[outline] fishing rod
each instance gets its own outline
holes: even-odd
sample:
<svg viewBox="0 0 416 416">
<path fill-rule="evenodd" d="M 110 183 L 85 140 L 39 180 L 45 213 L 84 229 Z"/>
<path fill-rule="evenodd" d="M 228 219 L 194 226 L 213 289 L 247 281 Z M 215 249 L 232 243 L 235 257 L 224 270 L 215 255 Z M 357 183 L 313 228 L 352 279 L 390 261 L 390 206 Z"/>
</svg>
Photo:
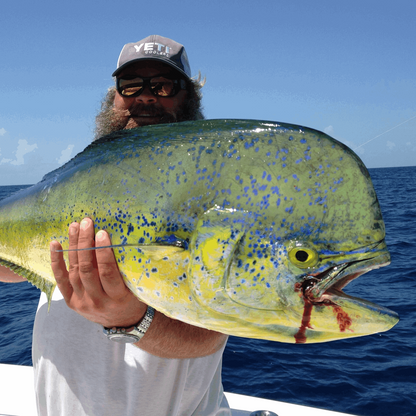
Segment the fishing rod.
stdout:
<svg viewBox="0 0 416 416">
<path fill-rule="evenodd" d="M 415 118 L 416 118 L 416 115 L 414 115 L 414 116 L 397 125 L 386 131 L 378 135 L 364 143 L 358 146 L 353 149 L 354 151 L 359 148 L 363 146 L 381 136 L 389 132 L 406 123 L 410 121 Z"/>
</svg>

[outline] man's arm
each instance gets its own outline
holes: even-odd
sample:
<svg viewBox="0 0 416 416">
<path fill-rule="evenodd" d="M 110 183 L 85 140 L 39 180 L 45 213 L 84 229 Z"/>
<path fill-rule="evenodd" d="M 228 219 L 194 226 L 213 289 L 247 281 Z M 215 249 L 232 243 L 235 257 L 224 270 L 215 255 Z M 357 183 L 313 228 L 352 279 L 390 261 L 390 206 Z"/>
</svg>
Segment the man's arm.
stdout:
<svg viewBox="0 0 416 416">
<path fill-rule="evenodd" d="M 112 249 L 108 248 L 93 250 L 69 251 L 69 270 L 67 270 L 62 253 L 55 250 L 61 250 L 61 245 L 55 241 L 51 243 L 51 254 L 52 268 L 59 288 L 68 306 L 75 311 L 89 320 L 107 327 L 129 327 L 137 323 L 145 314 L 147 306 L 136 298 L 126 286 L 119 271 Z M 228 337 L 223 334 L 192 326 L 176 320 L 171 319 L 156 311 L 152 324 L 142 339 L 135 345 L 151 354 L 167 358 L 189 358 L 205 356 L 213 353 L 222 347 Z M 76 223 L 71 224 L 69 230 L 69 249 L 78 249 L 112 245 L 109 236 L 103 229 L 95 235 L 93 221 L 87 218 L 82 221 L 80 225 Z"/>
<path fill-rule="evenodd" d="M 26 281 L 26 279 L 16 274 L 5 266 L 0 265 L 0 282 L 9 283 L 18 283 Z"/>
</svg>

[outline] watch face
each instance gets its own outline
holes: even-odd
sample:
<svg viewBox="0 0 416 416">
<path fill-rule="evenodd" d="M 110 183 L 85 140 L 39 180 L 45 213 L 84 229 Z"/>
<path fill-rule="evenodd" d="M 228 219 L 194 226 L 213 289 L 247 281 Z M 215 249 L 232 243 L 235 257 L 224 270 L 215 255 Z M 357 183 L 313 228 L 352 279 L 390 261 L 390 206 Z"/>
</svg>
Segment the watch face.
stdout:
<svg viewBox="0 0 416 416">
<path fill-rule="evenodd" d="M 140 338 L 134 335 L 130 334 L 123 334 L 117 333 L 119 334 L 108 334 L 107 336 L 110 340 L 121 343 L 134 343 L 139 341 L 141 339 Z"/>
</svg>

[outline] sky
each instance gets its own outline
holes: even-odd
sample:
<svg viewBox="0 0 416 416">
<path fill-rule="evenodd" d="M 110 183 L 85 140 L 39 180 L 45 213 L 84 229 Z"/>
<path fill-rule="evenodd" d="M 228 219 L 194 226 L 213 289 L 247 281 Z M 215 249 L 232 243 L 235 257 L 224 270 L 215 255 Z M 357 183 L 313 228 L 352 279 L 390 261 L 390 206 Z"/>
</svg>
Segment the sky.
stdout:
<svg viewBox="0 0 416 416">
<path fill-rule="evenodd" d="M 190 60 L 193 76 L 200 71 L 207 81 L 203 89 L 205 116 L 211 119 L 254 119 L 292 123 L 323 131 L 354 149 L 369 168 L 416 165 L 416 55 L 414 46 L 416 37 L 416 0 L 314 0 L 216 0 L 202 1 L 176 0 L 142 1 L 72 0 L 67 2 L 44 0 L 40 2 L 18 0 L 0 1 L 0 185 L 33 184 L 83 150 L 92 141 L 95 118 L 107 89 L 114 83 L 111 76 L 124 43 L 138 41 L 152 34 L 169 37 L 184 45 Z"/>
</svg>

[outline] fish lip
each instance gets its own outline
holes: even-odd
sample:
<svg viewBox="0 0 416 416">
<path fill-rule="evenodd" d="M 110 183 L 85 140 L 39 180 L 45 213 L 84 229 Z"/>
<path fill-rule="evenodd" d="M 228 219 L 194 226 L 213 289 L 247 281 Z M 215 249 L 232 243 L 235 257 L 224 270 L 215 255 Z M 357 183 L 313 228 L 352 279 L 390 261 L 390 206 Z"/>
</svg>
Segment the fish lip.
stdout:
<svg viewBox="0 0 416 416">
<path fill-rule="evenodd" d="M 345 295 L 343 290 L 349 283 L 368 271 L 382 267 L 390 264 L 390 257 L 387 251 L 375 256 L 360 260 L 357 260 L 330 267 L 323 272 L 313 275 L 307 275 L 301 284 L 304 298 L 309 302 L 315 305 L 324 304 L 334 304 L 332 298 L 333 292 L 339 296 Z"/>
</svg>

